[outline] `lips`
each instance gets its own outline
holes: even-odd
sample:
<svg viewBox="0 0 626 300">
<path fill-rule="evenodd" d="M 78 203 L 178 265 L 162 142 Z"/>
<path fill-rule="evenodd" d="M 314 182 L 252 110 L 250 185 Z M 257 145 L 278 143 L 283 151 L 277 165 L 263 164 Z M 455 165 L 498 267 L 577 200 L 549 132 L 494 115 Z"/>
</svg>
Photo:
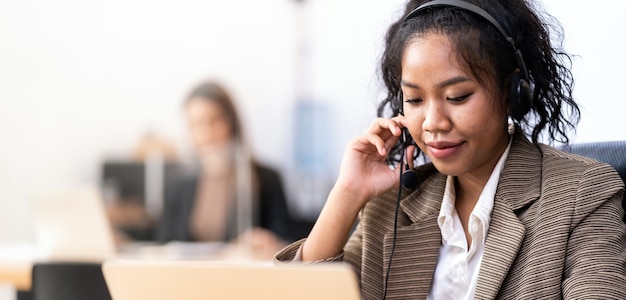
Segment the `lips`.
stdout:
<svg viewBox="0 0 626 300">
<path fill-rule="evenodd" d="M 431 156 L 437 159 L 446 159 L 451 157 L 455 155 L 460 151 L 462 146 L 463 146 L 464 142 L 435 141 L 437 142 L 432 142 L 426 143 L 428 148 L 428 152 L 432 155 Z"/>
</svg>

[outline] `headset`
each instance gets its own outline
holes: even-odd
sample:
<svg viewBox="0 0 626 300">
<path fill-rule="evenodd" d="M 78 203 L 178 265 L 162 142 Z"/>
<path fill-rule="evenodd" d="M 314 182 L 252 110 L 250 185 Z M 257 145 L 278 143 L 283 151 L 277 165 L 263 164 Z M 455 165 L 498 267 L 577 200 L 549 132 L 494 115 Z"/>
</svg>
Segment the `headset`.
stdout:
<svg viewBox="0 0 626 300">
<path fill-rule="evenodd" d="M 512 118 L 517 121 L 520 122 L 533 106 L 533 89 L 530 83 L 529 73 L 521 52 L 517 47 L 513 38 L 509 35 L 495 18 L 481 8 L 471 3 L 460 0 L 435 0 L 423 4 L 413 10 L 404 18 L 401 26 L 405 26 L 407 22 L 426 10 L 441 8 L 451 8 L 458 9 L 469 12 L 485 20 L 495 27 L 510 45 L 512 49 L 514 59 L 520 72 L 513 72 L 511 77 L 509 98 L 510 112 Z M 400 179 L 401 185 L 399 189 L 394 220 L 393 244 L 388 265 L 383 294 L 383 299 L 386 298 L 389 275 L 394 252 L 397 227 L 398 208 L 401 197 L 402 185 L 406 188 L 413 189 L 418 185 L 420 177 L 415 170 L 409 168 L 407 163 L 406 169 L 403 173 L 402 162 L 404 158 L 400 159 Z M 402 146 L 401 155 L 406 157 L 406 148 L 414 142 L 405 127 L 402 131 Z M 401 90 L 398 96 L 400 114 L 403 114 L 403 98 Z"/>
</svg>

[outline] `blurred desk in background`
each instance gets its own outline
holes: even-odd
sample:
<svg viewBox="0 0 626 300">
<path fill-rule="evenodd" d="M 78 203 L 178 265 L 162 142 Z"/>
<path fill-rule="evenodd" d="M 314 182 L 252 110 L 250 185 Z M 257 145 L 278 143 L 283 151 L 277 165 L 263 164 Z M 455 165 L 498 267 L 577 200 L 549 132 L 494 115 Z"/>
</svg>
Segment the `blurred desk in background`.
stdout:
<svg viewBox="0 0 626 300">
<path fill-rule="evenodd" d="M 31 289 L 31 272 L 33 263 L 37 260 L 37 254 L 35 244 L 5 244 L 0 246 L 0 281 L 14 287 L 16 290 L 27 291 Z"/>
<path fill-rule="evenodd" d="M 31 286 L 31 273 L 33 262 L 18 262 L 0 261 L 0 282 L 5 283 L 13 287 L 17 290 L 21 291 L 25 291 L 30 290 Z"/>
<path fill-rule="evenodd" d="M 250 255 L 247 249 L 233 245 L 222 243 L 204 243 L 172 242 L 162 245 L 144 242 L 126 244 L 119 248 L 119 253 L 112 259 L 164 261 L 186 260 L 211 261 L 236 261 L 245 260 L 266 261 L 262 259 L 256 259 Z M 38 262 L 54 261 L 54 259 L 46 258 L 39 255 L 35 244 L 10 244 L 8 245 L 0 245 L 0 282 L 12 286 L 17 292 L 27 293 L 31 290 L 32 282 L 32 267 Z M 17 299 L 30 299 L 29 296 L 22 296 Z M 63 261 L 71 261 L 71 259 L 64 258 Z"/>
</svg>

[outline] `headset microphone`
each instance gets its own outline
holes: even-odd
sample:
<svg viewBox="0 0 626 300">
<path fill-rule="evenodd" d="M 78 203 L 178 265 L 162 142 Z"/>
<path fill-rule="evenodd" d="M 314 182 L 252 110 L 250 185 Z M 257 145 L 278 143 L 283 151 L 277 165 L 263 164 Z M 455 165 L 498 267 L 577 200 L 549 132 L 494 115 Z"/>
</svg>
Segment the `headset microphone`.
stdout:
<svg viewBox="0 0 626 300">
<path fill-rule="evenodd" d="M 418 177 L 417 172 L 411 169 L 408 169 L 408 165 L 407 167 L 407 171 L 404 172 L 401 178 L 401 183 L 405 188 L 412 189 L 416 188 L 418 181 Z"/>
</svg>

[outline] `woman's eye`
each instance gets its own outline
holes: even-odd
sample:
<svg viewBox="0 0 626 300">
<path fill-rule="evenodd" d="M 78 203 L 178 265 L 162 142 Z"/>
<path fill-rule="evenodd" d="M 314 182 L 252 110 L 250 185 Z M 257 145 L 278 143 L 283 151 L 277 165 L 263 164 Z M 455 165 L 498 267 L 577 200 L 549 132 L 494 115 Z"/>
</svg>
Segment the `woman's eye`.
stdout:
<svg viewBox="0 0 626 300">
<path fill-rule="evenodd" d="M 470 93 L 457 97 L 449 97 L 445 98 L 449 101 L 454 102 L 460 102 L 464 100 L 472 94 Z"/>
<path fill-rule="evenodd" d="M 410 99 L 405 99 L 405 102 L 411 104 L 417 104 L 422 102 L 423 100 L 420 98 L 414 98 Z"/>
</svg>

